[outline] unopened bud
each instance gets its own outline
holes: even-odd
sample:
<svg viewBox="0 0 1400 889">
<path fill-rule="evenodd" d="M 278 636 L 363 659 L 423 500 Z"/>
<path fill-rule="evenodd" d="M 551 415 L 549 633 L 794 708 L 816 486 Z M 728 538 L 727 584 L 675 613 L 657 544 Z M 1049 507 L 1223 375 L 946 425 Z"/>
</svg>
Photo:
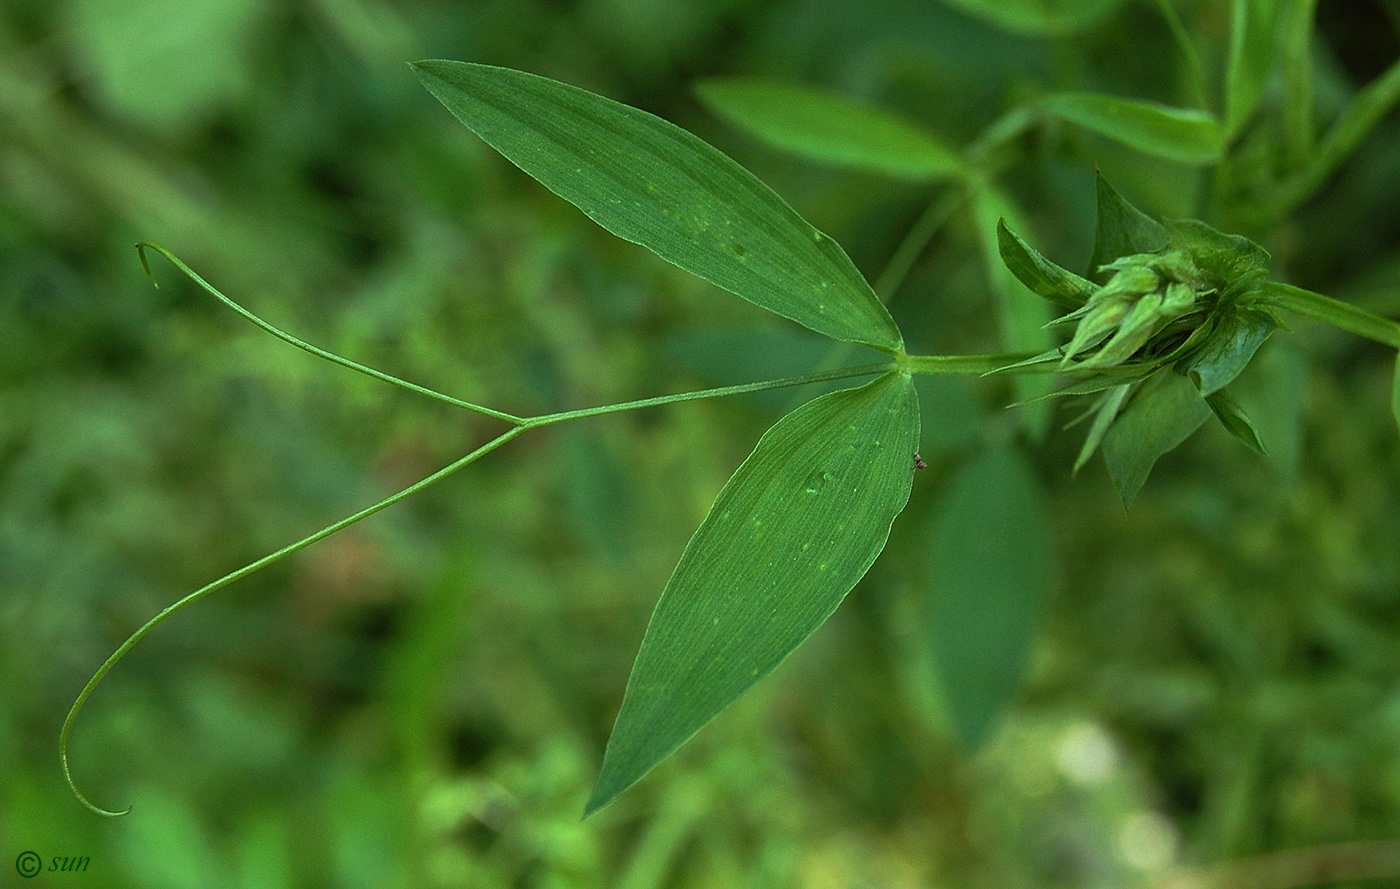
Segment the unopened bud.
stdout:
<svg viewBox="0 0 1400 889">
<path fill-rule="evenodd" d="M 1061 367 L 1068 366 L 1073 358 L 1102 343 L 1098 351 L 1081 362 L 1080 367 L 1105 368 L 1122 364 L 1146 344 L 1171 321 L 1189 312 L 1203 294 L 1195 288 L 1201 280 L 1199 270 L 1185 250 L 1173 250 L 1160 254 L 1138 254 L 1121 257 L 1101 268 L 1114 271 L 1113 277 L 1092 296 L 1085 305 L 1060 319 L 1056 323 L 1079 321 L 1074 334 L 1065 349 Z"/>
</svg>

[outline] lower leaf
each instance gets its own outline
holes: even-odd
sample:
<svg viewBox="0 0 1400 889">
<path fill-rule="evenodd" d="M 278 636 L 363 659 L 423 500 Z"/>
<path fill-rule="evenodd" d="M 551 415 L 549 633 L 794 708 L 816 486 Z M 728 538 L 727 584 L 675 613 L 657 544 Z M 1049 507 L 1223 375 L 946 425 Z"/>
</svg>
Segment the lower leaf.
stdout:
<svg viewBox="0 0 1400 889">
<path fill-rule="evenodd" d="M 585 815 L 599 809 L 628 789 L 752 686 L 770 672 L 833 613 L 883 549 L 893 520 L 908 502 L 920 429 L 918 399 L 909 376 L 894 371 L 860 388 L 830 393 L 801 406 L 772 426 L 720 493 L 705 520 L 689 542 L 651 617 Z"/>
</svg>

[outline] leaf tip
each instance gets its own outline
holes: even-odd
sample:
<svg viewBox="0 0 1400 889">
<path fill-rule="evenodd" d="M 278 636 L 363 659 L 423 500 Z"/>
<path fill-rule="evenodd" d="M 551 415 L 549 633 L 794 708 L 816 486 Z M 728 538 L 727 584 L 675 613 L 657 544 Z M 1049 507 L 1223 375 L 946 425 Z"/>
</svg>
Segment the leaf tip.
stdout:
<svg viewBox="0 0 1400 889">
<path fill-rule="evenodd" d="M 641 776 L 628 781 L 619 779 L 616 770 L 610 766 L 605 755 L 601 772 L 585 804 L 581 820 L 586 820 L 598 811 L 608 806 L 639 780 Z"/>
</svg>

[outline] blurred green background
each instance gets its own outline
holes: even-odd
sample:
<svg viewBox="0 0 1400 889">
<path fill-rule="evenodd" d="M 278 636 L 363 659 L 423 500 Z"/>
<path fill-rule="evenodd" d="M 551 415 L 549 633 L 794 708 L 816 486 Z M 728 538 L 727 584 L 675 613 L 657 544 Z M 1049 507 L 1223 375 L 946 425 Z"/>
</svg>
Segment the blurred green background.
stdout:
<svg viewBox="0 0 1400 889">
<path fill-rule="evenodd" d="M 152 290 L 130 245 L 145 237 L 165 244 L 232 297 L 308 340 L 405 378 L 519 415 L 808 371 L 827 353 L 823 342 L 610 236 L 492 153 L 420 88 L 404 61 L 437 56 L 521 67 L 657 112 L 720 146 L 765 179 L 875 278 L 937 188 L 816 167 L 769 152 L 704 112 L 689 89 L 700 76 L 755 73 L 815 84 L 906 115 L 960 145 L 1014 104 L 1056 87 L 1183 102 L 1185 74 L 1160 13 L 1150 2 L 1101 3 L 1074 33 L 1030 36 L 933 0 L 403 0 L 7 0 L 0 20 L 0 885 L 138 887 L 1119 887 L 1188 867 L 1301 846 L 1394 836 L 1400 828 L 1400 469 L 1386 350 L 1304 322 L 1266 347 L 1240 395 L 1268 407 L 1271 462 L 1248 452 L 1213 424 L 1163 461 L 1127 517 L 1099 463 L 1069 478 L 1080 431 L 1025 442 L 1000 381 L 920 379 L 927 462 L 886 554 L 833 619 L 780 670 L 613 807 L 579 821 L 650 607 L 722 482 L 796 396 L 782 392 L 610 416 L 529 433 L 433 489 L 201 602 L 157 630 L 102 684 L 75 728 L 75 777 L 99 805 L 135 810 L 115 821 L 89 815 L 66 791 L 56 751 L 61 719 L 86 678 L 136 626 L 183 594 L 426 475 L 500 431 L 495 424 L 321 363 L 254 330 L 158 261 Z M 1043 502 L 1034 516 L 987 507 L 987 522 L 1031 522 L 1050 541 L 1029 616 L 1028 675 L 1012 708 L 990 713 L 980 749 L 958 743 L 926 624 L 925 554 L 961 551 L 947 504 L 997 502 L 1008 447 L 1029 457 Z M 1400 121 L 1393 113 L 1319 198 L 1263 239 L 1279 277 L 1386 312 L 1400 311 Z M 1052 125 L 1019 142 L 1003 179 L 1046 254 L 1078 268 L 1090 252 L 1094 164 L 1152 213 L 1193 214 L 1203 175 Z M 960 215 L 939 233 L 891 304 L 915 351 L 996 351 L 978 232 Z M 1316 53 L 1320 120 L 1400 54 L 1396 0 L 1321 0 Z M 1230 35 L 1228 2 L 1175 3 L 1215 80 Z M 12 863 L 22 851 L 91 858 L 87 872 L 19 880 Z"/>
</svg>

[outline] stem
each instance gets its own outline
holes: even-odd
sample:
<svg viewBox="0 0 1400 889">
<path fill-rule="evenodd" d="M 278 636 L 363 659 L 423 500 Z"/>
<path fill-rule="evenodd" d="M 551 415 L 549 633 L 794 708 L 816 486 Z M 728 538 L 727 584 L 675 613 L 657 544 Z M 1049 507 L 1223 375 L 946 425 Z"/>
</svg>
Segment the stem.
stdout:
<svg viewBox="0 0 1400 889">
<path fill-rule="evenodd" d="M 1149 884 L 1150 889 L 1282 889 L 1291 889 L 1324 884 L 1400 877 L 1400 843 L 1393 841 L 1345 843 L 1283 851 L 1216 866 L 1198 869 Z"/>
<path fill-rule="evenodd" d="M 1157 5 L 1169 27 L 1186 63 L 1188 80 L 1196 103 L 1201 110 L 1210 111 L 1202 65 L 1195 47 L 1186 31 L 1180 18 L 1170 0 L 1157 0 Z"/>
<path fill-rule="evenodd" d="M 981 166 L 995 149 L 1017 137 L 1040 121 L 1041 113 L 1033 107 L 1019 106 L 1004 114 L 987 127 L 983 132 L 964 152 L 965 156 L 973 166 Z"/>
<path fill-rule="evenodd" d="M 899 367 L 895 362 L 879 363 L 800 375 L 760 382 L 667 395 L 614 404 L 537 416 L 522 420 L 521 430 L 550 425 L 564 421 L 686 401 L 763 391 L 887 372 Z"/>
<path fill-rule="evenodd" d="M 1398 60 L 1360 91 L 1342 112 L 1329 130 L 1305 169 L 1284 182 L 1273 205 L 1275 217 L 1282 217 L 1313 195 L 1353 152 L 1400 99 L 1400 60 Z"/>
<path fill-rule="evenodd" d="M 158 287 L 149 265 L 145 251 L 149 248 L 164 257 L 198 285 L 243 317 L 270 334 L 308 353 L 374 378 L 437 400 L 478 413 L 500 419 L 518 426 L 525 422 L 522 418 L 461 400 L 412 383 L 358 363 L 308 343 L 266 321 L 220 292 L 166 248 L 149 241 L 142 241 L 136 245 L 142 265 L 148 277 Z"/>
<path fill-rule="evenodd" d="M 1400 323 L 1373 314 L 1355 306 L 1296 286 L 1269 281 L 1263 288 L 1266 301 L 1270 304 L 1330 324 L 1371 340 L 1400 349 Z"/>
<path fill-rule="evenodd" d="M 873 289 L 882 302 L 888 303 L 905 280 L 917 259 L 937 233 L 963 204 L 967 196 L 963 189 L 955 188 L 946 192 L 939 198 L 930 203 L 913 225 L 899 245 L 875 283 Z"/>
<path fill-rule="evenodd" d="M 1283 121 L 1287 162 L 1290 170 L 1297 170 L 1310 160 L 1313 148 L 1313 74 L 1312 41 L 1317 0 L 1284 0 L 1284 20 L 1281 59 L 1284 83 L 1284 98 Z"/>
<path fill-rule="evenodd" d="M 103 678 L 148 633 L 171 616 L 215 591 L 224 587 L 362 520 L 449 476 L 525 431 L 526 426 L 516 426 L 444 468 L 371 506 L 338 521 L 300 540 L 224 576 L 175 602 L 150 619 L 130 636 L 99 668 L 80 692 L 63 723 L 60 734 L 60 754 L 64 775 L 73 793 L 85 807 L 97 814 L 116 817 L 127 814 L 131 810 L 115 811 L 103 809 L 90 802 L 78 788 L 71 773 L 68 754 L 69 740 L 73 724 L 86 701 Z"/>
<path fill-rule="evenodd" d="M 907 356 L 900 362 L 913 374 L 969 374 L 984 375 L 1036 357 L 1043 353 L 1033 352 L 983 355 L 933 356 Z M 1038 373 L 1055 372 L 1058 367 L 1058 360 L 1039 365 L 1031 365 L 1015 368 L 1015 372 Z"/>
</svg>

